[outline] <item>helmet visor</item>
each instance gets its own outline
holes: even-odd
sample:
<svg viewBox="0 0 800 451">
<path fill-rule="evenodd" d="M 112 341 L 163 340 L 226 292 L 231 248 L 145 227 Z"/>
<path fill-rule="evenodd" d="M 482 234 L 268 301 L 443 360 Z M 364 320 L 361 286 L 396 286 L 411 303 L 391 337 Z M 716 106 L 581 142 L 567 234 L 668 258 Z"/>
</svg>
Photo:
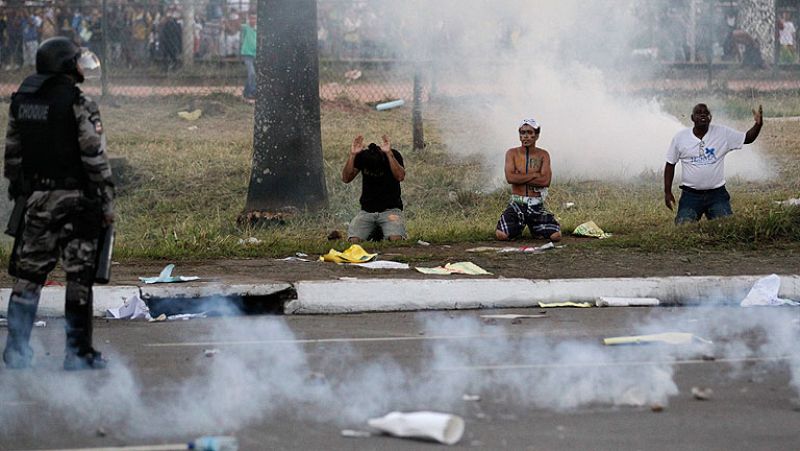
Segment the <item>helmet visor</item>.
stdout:
<svg viewBox="0 0 800 451">
<path fill-rule="evenodd" d="M 80 55 L 77 62 L 78 65 L 84 72 L 89 71 L 93 71 L 99 69 L 101 65 L 99 58 L 92 52 L 86 48 L 82 48 Z"/>
</svg>

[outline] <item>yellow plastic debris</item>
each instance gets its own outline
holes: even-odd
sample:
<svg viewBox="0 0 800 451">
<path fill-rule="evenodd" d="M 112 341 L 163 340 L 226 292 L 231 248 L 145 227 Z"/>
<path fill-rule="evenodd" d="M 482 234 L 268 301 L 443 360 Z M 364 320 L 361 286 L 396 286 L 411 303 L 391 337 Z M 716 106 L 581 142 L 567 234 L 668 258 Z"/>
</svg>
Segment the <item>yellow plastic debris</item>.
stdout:
<svg viewBox="0 0 800 451">
<path fill-rule="evenodd" d="M 612 234 L 604 232 L 594 221 L 588 221 L 576 227 L 572 234 L 575 236 L 580 236 L 593 237 L 601 239 L 608 238 Z"/>
<path fill-rule="evenodd" d="M 201 109 L 197 109 L 191 112 L 185 111 L 181 111 L 177 113 L 180 118 L 190 121 L 194 121 L 198 120 L 201 116 L 202 115 L 202 111 Z"/>
<path fill-rule="evenodd" d="M 549 303 L 539 302 L 538 304 L 540 308 L 560 308 L 567 307 L 586 308 L 594 306 L 589 302 L 563 302 Z"/>
<path fill-rule="evenodd" d="M 684 344 L 689 344 L 696 340 L 702 343 L 711 344 L 711 341 L 696 336 L 690 333 L 676 332 L 671 332 L 667 333 L 663 333 L 647 335 L 613 337 L 603 339 L 603 345 L 622 345 L 633 344 L 656 343 L 675 344 L 673 345 Z"/>
<path fill-rule="evenodd" d="M 320 257 L 320 261 L 339 263 L 365 263 L 374 259 L 377 255 L 377 253 L 371 254 L 367 252 L 359 245 L 353 243 L 349 248 L 342 252 L 332 249 L 326 254 Z"/>
</svg>

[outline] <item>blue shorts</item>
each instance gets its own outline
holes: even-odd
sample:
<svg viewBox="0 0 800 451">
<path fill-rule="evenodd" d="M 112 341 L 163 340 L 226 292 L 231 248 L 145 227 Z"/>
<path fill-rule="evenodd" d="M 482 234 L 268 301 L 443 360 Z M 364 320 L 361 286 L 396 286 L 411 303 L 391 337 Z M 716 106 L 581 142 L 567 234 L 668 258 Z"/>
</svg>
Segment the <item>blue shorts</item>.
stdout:
<svg viewBox="0 0 800 451">
<path fill-rule="evenodd" d="M 678 211 L 675 220 L 676 224 L 699 221 L 704 214 L 709 220 L 732 215 L 733 213 L 730 203 L 730 196 L 725 187 L 725 186 L 709 190 L 697 190 L 681 186 L 682 192 L 678 205 Z"/>
</svg>

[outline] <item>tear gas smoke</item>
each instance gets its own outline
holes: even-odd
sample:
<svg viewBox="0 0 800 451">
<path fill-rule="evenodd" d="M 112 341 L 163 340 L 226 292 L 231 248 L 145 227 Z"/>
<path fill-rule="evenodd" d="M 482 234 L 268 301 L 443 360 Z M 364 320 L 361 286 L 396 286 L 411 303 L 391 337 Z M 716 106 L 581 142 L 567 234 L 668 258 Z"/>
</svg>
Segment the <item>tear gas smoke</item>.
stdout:
<svg viewBox="0 0 800 451">
<path fill-rule="evenodd" d="M 520 145 L 516 132 L 520 119 L 534 116 L 543 126 L 538 145 L 550 151 L 555 179 L 626 179 L 663 169 L 667 149 L 674 134 L 689 123 L 688 118 L 693 104 L 687 104 L 684 123 L 664 112 L 656 101 L 631 96 L 625 93 L 626 80 L 651 78 L 652 66 L 631 64 L 633 41 L 648 25 L 636 20 L 637 2 L 633 0 L 610 2 L 588 2 L 576 0 L 531 2 L 527 1 L 444 0 L 435 2 L 393 2 L 386 21 L 403 23 L 404 37 L 396 41 L 395 53 L 424 61 L 426 70 L 437 84 L 437 92 L 448 101 L 452 120 L 443 121 L 444 142 L 452 152 L 483 155 L 500 181 L 505 150 Z M 750 147 L 727 158 L 728 174 L 750 180 L 767 178 L 768 166 L 758 151 Z M 692 103 L 707 102 L 716 113 L 715 122 L 741 129 L 752 125 L 732 123 L 724 119 L 721 109 L 708 98 L 699 97 Z"/>
<path fill-rule="evenodd" d="M 643 346 L 603 347 L 596 338 L 559 340 L 526 328 L 527 334 L 515 334 L 499 326 L 486 326 L 473 317 L 450 318 L 443 315 L 420 315 L 426 336 L 483 337 L 479 339 L 423 340 L 423 361 L 407 366 L 387 355 L 370 356 L 366 348 L 337 344 L 303 346 L 281 318 L 246 320 L 217 319 L 209 340 L 222 349 L 211 358 L 198 351 L 193 373 L 184 379 L 155 383 L 138 380 L 119 357 L 108 371 L 89 374 L 65 374 L 51 369 L 5 374 L 0 402 L 30 402 L 48 406 L 48 414 L 81 431 L 102 426 L 132 437 L 180 436 L 231 431 L 278 414 L 293 415 L 300 419 L 353 425 L 392 410 L 414 410 L 427 409 L 457 412 L 464 409 L 462 394 L 473 393 L 512 406 L 562 411 L 590 405 L 664 405 L 679 391 L 674 379 L 674 361 L 712 352 L 717 359 L 769 358 L 731 367 L 727 375 L 738 378 L 749 372 L 788 365 L 793 389 L 800 392 L 800 353 L 797 349 L 798 325 L 789 308 L 710 310 L 697 308 L 680 315 L 658 309 L 640 326 L 631 326 L 630 334 L 675 331 L 690 332 L 715 342 L 713 349 L 702 346 Z M 0 409 L 0 432 L 37 426 L 15 414 L 13 409 Z M 148 352 L 170 352 L 168 348 L 151 348 Z"/>
</svg>

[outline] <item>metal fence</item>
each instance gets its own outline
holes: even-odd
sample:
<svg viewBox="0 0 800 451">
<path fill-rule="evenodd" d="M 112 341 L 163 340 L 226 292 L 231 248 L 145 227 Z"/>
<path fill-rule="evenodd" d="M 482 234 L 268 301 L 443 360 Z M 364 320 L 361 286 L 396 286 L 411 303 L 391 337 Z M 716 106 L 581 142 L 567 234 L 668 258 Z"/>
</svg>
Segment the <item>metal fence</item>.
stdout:
<svg viewBox="0 0 800 451">
<path fill-rule="evenodd" d="M 33 68 L 36 47 L 43 39 L 58 35 L 69 37 L 92 50 L 103 60 L 103 73 L 90 78 L 84 89 L 91 94 L 135 97 L 214 93 L 219 92 L 241 95 L 246 71 L 240 56 L 241 29 L 257 11 L 255 0 L 0 0 L 0 95 L 7 97 Z M 631 58 L 664 65 L 686 65 L 757 66 L 759 54 L 764 65 L 796 65 L 797 55 L 781 54 L 776 38 L 785 15 L 800 12 L 800 0 L 642 0 L 634 3 L 633 12 L 643 24 L 641 36 L 632 37 Z M 320 94 L 323 99 L 349 98 L 356 101 L 371 103 L 400 98 L 408 100 L 412 97 L 414 72 L 413 37 L 393 15 L 397 5 L 389 0 L 318 0 L 318 38 L 320 57 Z M 442 34 L 439 52 L 447 52 L 448 24 L 437 23 L 425 32 Z M 486 38 L 512 42 L 515 24 L 499 24 L 497 35 Z M 755 45 L 760 42 L 760 52 L 747 47 L 747 43 Z"/>
</svg>

